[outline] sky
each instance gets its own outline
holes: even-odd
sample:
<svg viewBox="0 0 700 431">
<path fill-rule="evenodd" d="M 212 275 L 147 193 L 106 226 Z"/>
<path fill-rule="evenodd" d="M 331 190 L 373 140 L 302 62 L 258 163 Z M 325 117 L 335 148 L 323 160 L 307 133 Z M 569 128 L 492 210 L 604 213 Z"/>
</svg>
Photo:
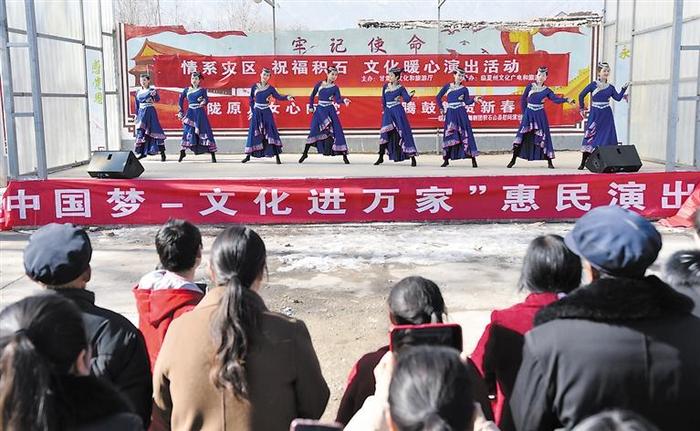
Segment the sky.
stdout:
<svg viewBox="0 0 700 431">
<path fill-rule="evenodd" d="M 357 27 L 357 22 L 364 19 L 386 21 L 401 20 L 431 20 L 437 18 L 437 0 L 276 0 L 277 4 L 276 20 L 278 29 L 332 30 Z M 604 0 L 492 0 L 488 1 L 458 0 L 446 0 L 441 9 L 441 18 L 445 20 L 484 21 L 519 20 L 554 16 L 561 12 L 591 11 L 602 13 Z M 258 4 L 253 0 L 160 0 L 160 4 L 165 16 L 174 16 L 174 8 L 178 9 L 178 16 L 183 17 L 183 12 L 187 17 L 184 21 L 196 14 L 200 26 L 210 29 L 224 29 L 226 25 L 221 16 L 223 10 L 233 2 L 249 2 L 250 13 L 256 18 L 262 28 L 271 27 L 272 14 L 270 6 L 264 2 Z"/>
</svg>

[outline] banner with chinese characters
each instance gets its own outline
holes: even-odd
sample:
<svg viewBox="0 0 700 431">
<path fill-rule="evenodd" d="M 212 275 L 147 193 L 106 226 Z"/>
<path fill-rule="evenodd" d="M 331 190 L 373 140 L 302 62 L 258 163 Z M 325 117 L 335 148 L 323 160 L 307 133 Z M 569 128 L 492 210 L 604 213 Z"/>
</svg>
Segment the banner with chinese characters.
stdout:
<svg viewBox="0 0 700 431">
<path fill-rule="evenodd" d="M 471 94 L 493 98 L 498 105 L 502 99 L 517 101 L 526 85 L 533 80 L 538 67 L 547 66 L 549 70 L 547 83 L 556 94 L 574 99 L 592 79 L 592 65 L 596 60 L 599 28 L 594 21 L 559 18 L 537 23 L 480 23 L 472 26 L 443 28 L 438 41 L 437 28 L 358 28 L 328 31 L 300 30 L 277 32 L 276 56 L 274 54 L 271 33 L 216 32 L 189 32 L 182 28 L 122 26 L 122 87 L 124 128 L 133 127 L 133 93 L 141 73 L 150 73 L 154 86 L 163 90 L 175 91 L 189 85 L 189 74 L 195 69 L 204 75 L 203 87 L 211 89 L 208 93 L 244 97 L 258 78 L 262 66 L 273 70 L 272 84 L 283 93 L 290 93 L 299 99 L 296 104 L 303 108 L 314 85 L 325 76 L 325 68 L 334 64 L 339 70 L 338 84 L 344 95 L 354 101 L 347 109 L 342 108 L 346 132 L 378 128 L 379 96 L 389 68 L 396 66 L 404 68 L 402 83 L 417 92 L 416 113 L 409 118 L 417 131 L 441 127 L 439 118 L 433 118 L 429 104 L 444 84 L 452 80 L 450 73 L 457 66 L 464 68 Z M 476 130 L 515 129 L 520 118 L 507 104 L 501 112 L 486 105 L 482 114 L 478 105 L 472 119 Z M 550 118 L 551 126 L 566 132 L 582 131 L 582 122 L 577 106 L 565 104 L 552 109 L 561 113 Z M 291 105 L 289 116 L 284 113 L 288 106 L 283 103 L 276 118 L 281 131 L 307 128 L 309 121 Z M 214 120 L 216 134 L 224 136 L 246 130 L 249 125 L 221 109 L 224 122 Z M 169 113 L 178 108 L 173 104 L 160 103 L 158 110 Z M 169 120 L 164 123 L 166 130 L 174 132 L 182 126 Z M 216 113 L 219 107 L 209 108 Z"/>
<path fill-rule="evenodd" d="M 243 223 L 319 223 L 404 221 L 411 222 L 465 221 L 474 220 L 545 220 L 576 219 L 592 208 L 605 205 L 619 205 L 653 219 L 674 215 L 700 180 L 698 172 L 673 172 L 667 173 L 554 175 L 530 176 L 374 178 L 272 179 L 230 180 L 73 180 L 11 181 L 2 197 L 2 229 L 9 229 L 24 226 L 38 226 L 53 222 L 67 222 L 83 225 L 127 225 L 160 224 L 171 218 L 182 218 L 198 224 Z"/>
<path fill-rule="evenodd" d="M 249 88 L 258 80 L 262 68 L 269 68 L 272 73 L 272 82 L 276 87 L 296 88 L 300 87 L 311 88 L 320 80 L 326 78 L 326 71 L 329 66 L 335 66 L 338 71 L 338 84 L 345 87 L 380 86 L 386 82 L 386 76 L 391 68 L 399 67 L 403 68 L 402 83 L 409 87 L 436 87 L 452 80 L 451 73 L 459 66 L 465 70 L 465 85 L 472 87 L 505 87 L 524 86 L 534 81 L 538 66 L 549 65 L 548 85 L 560 86 L 568 84 L 569 54 L 550 54 L 541 52 L 532 54 L 510 55 L 499 55 L 481 54 L 446 56 L 429 55 L 373 56 L 369 55 L 359 56 L 259 56 L 213 57 L 178 55 L 163 55 L 156 57 L 152 75 L 154 82 L 163 87 L 187 87 L 190 83 L 190 74 L 195 71 L 201 72 L 204 78 L 202 85 L 208 88 Z"/>
<path fill-rule="evenodd" d="M 497 127 L 502 128 L 517 127 L 522 116 L 521 98 L 516 95 L 482 95 L 482 101 L 466 107 L 474 127 Z M 210 123 L 214 129 L 227 129 L 248 128 L 250 116 L 249 97 L 223 95 L 210 93 L 207 112 Z M 336 106 L 337 112 L 344 128 L 366 129 L 379 128 L 381 121 L 381 108 L 378 97 L 364 96 L 348 97 L 349 103 Z M 307 130 L 311 121 L 311 116 L 306 109 L 309 97 L 300 97 L 293 101 L 273 101 L 271 106 L 278 128 Z M 414 97 L 411 102 L 404 103 L 404 108 L 413 128 L 438 128 L 443 126 L 444 117 L 440 114 L 438 105 L 434 97 Z M 169 129 L 177 129 L 182 127 L 182 123 L 177 119 L 179 93 L 174 91 L 159 89 L 160 102 L 155 104 L 162 127 Z M 581 117 L 577 110 L 564 110 L 562 105 L 546 104 L 545 108 L 552 126 L 567 124 Z"/>
</svg>

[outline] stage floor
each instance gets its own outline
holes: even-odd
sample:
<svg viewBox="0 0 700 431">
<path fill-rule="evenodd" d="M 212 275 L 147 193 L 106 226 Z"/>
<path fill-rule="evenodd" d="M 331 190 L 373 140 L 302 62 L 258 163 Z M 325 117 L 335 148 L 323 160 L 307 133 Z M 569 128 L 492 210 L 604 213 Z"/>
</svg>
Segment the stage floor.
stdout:
<svg viewBox="0 0 700 431">
<path fill-rule="evenodd" d="M 301 154 L 281 154 L 282 165 L 276 165 L 273 159 L 253 159 L 246 164 L 241 164 L 242 155 L 217 155 L 217 164 L 212 164 L 208 154 L 194 156 L 191 152 L 183 162 L 177 163 L 177 154 L 168 154 L 167 162 L 160 162 L 159 156 L 151 156 L 141 161 L 145 169 L 140 179 L 163 179 L 172 178 L 195 179 L 278 178 L 356 178 L 379 177 L 449 177 L 472 176 L 502 176 L 572 174 L 591 174 L 588 170 L 577 170 L 581 157 L 580 152 L 564 151 L 558 153 L 554 163 L 557 169 L 548 169 L 545 161 L 528 162 L 519 158 L 514 168 L 508 170 L 505 166 L 510 160 L 510 154 L 483 155 L 478 158 L 479 168 L 471 168 L 471 160 L 452 161 L 448 168 L 441 168 L 442 157 L 434 154 L 422 155 L 417 158 L 418 166 L 412 168 L 409 161 L 395 163 L 387 159 L 381 166 L 372 165 L 377 159 L 377 154 L 353 154 L 349 156 L 351 164 L 344 165 L 341 157 L 324 157 L 314 153 L 302 164 L 297 163 Z M 64 179 L 87 178 L 87 164 L 51 174 L 51 179 Z M 664 172 L 664 165 L 645 161 L 640 172 Z"/>
</svg>

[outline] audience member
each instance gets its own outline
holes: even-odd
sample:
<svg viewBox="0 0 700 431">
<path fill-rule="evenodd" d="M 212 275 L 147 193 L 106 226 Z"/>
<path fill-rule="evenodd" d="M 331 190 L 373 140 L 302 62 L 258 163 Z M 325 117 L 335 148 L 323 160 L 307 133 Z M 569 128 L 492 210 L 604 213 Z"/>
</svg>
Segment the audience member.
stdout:
<svg viewBox="0 0 700 431">
<path fill-rule="evenodd" d="M 645 277 L 646 270 L 655 260 L 661 248 L 661 237 L 651 223 L 634 213 L 612 205 L 593 209 L 577 221 L 573 230 L 565 238 L 566 245 L 583 259 L 584 272 L 591 283 L 542 309 L 535 317 L 535 328 L 526 334 L 523 357 L 510 404 L 517 430 L 550 430 L 561 427 L 572 428 L 589 416 L 612 407 L 643 413 L 649 420 L 664 429 L 683 430 L 700 429 L 700 411 L 697 407 L 700 388 L 700 320 L 692 315 L 693 303 L 689 298 L 677 292 L 654 276 Z"/>
<path fill-rule="evenodd" d="M 666 282 L 683 294 L 691 298 L 695 304 L 693 314 L 700 317 L 700 250 L 687 250 L 674 253 L 667 261 L 664 267 L 664 277 Z"/>
<path fill-rule="evenodd" d="M 253 430 L 286 431 L 293 419 L 299 417 L 317 419 L 323 414 L 329 397 L 329 390 L 323 377 L 307 328 L 303 322 L 267 310 L 259 292 L 266 270 L 266 249 L 263 240 L 249 227 L 232 225 L 217 236 L 211 250 L 210 273 L 213 286 L 194 309 L 174 320 L 165 338 L 154 369 L 154 429 Z"/>
<path fill-rule="evenodd" d="M 581 279 L 581 263 L 579 258 L 565 246 L 562 236 L 554 235 L 547 235 L 538 237 L 531 241 L 525 255 L 518 288 L 530 292 L 524 301 L 506 309 L 492 311 L 491 319 L 471 357 L 483 377 L 491 397 L 494 416 L 501 430 L 507 431 L 515 429 L 508 403 L 522 358 L 523 335 L 532 328 L 535 314 L 543 307 L 557 300 L 559 295 L 568 293 L 580 285 Z"/>
<path fill-rule="evenodd" d="M 194 282 L 195 271 L 201 262 L 202 254 L 202 239 L 199 229 L 194 225 L 184 220 L 170 220 L 160 228 L 156 236 L 155 243 L 160 261 L 160 269 L 144 275 L 133 290 L 139 316 L 139 328 L 144 336 L 151 364 L 154 365 L 167 330 L 173 320 L 193 308 L 200 302 L 204 295 L 204 290 Z"/>
<path fill-rule="evenodd" d="M 126 397 L 146 425 L 150 421 L 151 403 L 151 375 L 147 353 L 143 337 L 136 327 L 121 315 L 95 305 L 95 294 L 85 288 L 92 277 L 90 263 L 92 252 L 90 240 L 85 231 L 70 224 L 60 224 L 52 223 L 42 227 L 32 234 L 24 251 L 24 264 L 26 273 L 31 279 L 59 295 L 68 299 L 75 303 L 81 311 L 92 352 L 90 367 L 92 374 L 110 381 Z"/>
<path fill-rule="evenodd" d="M 474 401 L 472 383 L 467 365 L 461 359 L 458 351 L 452 348 L 436 346 L 416 346 L 407 348 L 397 355 L 389 352 L 384 356 L 375 370 L 376 382 L 375 394 L 367 398 L 362 407 L 350 421 L 344 431 L 409 431 L 414 430 L 437 431 L 449 430 L 480 431 L 499 431 L 495 424 L 485 419 L 478 403 Z"/>
<path fill-rule="evenodd" d="M 80 310 L 70 301 L 54 294 L 44 294 L 26 298 L 8 306 L 0 314 L 0 411 L 2 416 L 0 429 L 7 431 L 57 431 L 64 430 L 87 431 L 125 431 L 143 429 L 141 418 L 131 412 L 127 401 L 107 382 L 90 375 L 90 351 Z"/>
<path fill-rule="evenodd" d="M 392 325 L 413 325 L 431 323 L 442 323 L 447 314 L 445 304 L 439 288 L 433 281 L 417 276 L 411 276 L 401 280 L 391 288 L 388 299 L 389 319 Z M 388 344 L 375 351 L 366 354 L 359 359 L 350 373 L 346 387 L 337 413 L 336 422 L 346 424 L 362 406 L 366 398 L 374 393 L 375 387 L 374 370 L 383 356 L 390 350 Z"/>
</svg>

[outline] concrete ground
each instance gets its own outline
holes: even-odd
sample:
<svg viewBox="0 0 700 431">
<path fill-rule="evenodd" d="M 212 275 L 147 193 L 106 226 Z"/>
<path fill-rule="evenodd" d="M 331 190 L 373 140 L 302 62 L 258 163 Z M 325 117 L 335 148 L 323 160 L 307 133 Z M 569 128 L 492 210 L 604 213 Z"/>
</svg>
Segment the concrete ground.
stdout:
<svg viewBox="0 0 700 431">
<path fill-rule="evenodd" d="M 379 223 L 375 224 L 254 226 L 267 244 L 269 277 L 261 293 L 271 310 L 285 313 L 305 321 L 309 328 L 326 378 L 331 389 L 331 398 L 324 419 L 333 419 L 349 372 L 354 362 L 364 353 L 374 350 L 387 343 L 388 320 L 385 305 L 386 296 L 391 285 L 407 275 L 421 275 L 433 280 L 441 287 L 449 309 L 450 320 L 462 324 L 465 351 L 472 351 L 493 309 L 507 307 L 523 298 L 516 288 L 522 259 L 529 241 L 537 235 L 548 233 L 566 234 L 572 227 L 571 223 L 448 224 Z M 88 288 L 96 291 L 97 304 L 120 312 L 136 323 L 137 314 L 131 289 L 143 274 L 153 269 L 158 262 L 153 243 L 157 227 L 90 230 L 94 250 L 92 262 L 93 278 Z M 30 231 L 0 232 L 0 307 L 39 290 L 24 274 L 22 256 Z M 661 264 L 675 250 L 694 247 L 690 231 L 661 228 L 664 246 L 658 262 L 651 270 L 658 272 Z M 203 227 L 205 257 L 196 277 L 205 281 L 208 253 L 215 236 L 223 227 Z"/>
<path fill-rule="evenodd" d="M 383 165 L 377 166 L 373 165 L 377 158 L 377 154 L 349 154 L 351 164 L 345 165 L 340 157 L 325 157 L 314 153 L 302 164 L 298 163 L 299 153 L 285 153 L 281 155 L 282 165 L 276 165 L 274 159 L 253 159 L 244 165 L 240 163 L 244 156 L 240 154 L 217 154 L 218 163 L 214 164 L 210 162 L 210 156 L 206 154 L 195 156 L 190 152 L 181 164 L 177 162 L 178 154 L 168 154 L 167 162 L 160 162 L 160 155 L 147 157 L 141 161 L 145 169 L 140 178 L 295 178 L 354 177 L 459 176 L 536 175 L 567 174 L 592 174 L 587 170 L 576 170 L 581 160 L 581 153 L 574 151 L 559 151 L 554 162 L 556 169 L 548 169 L 545 161 L 526 161 L 518 158 L 516 166 L 510 170 L 505 167 L 511 159 L 510 154 L 488 154 L 477 157 L 479 168 L 472 168 L 470 160 L 453 161 L 448 168 L 441 168 L 442 160 L 441 156 L 434 154 L 424 154 L 417 158 L 418 166 L 412 168 L 409 161 L 395 163 L 386 159 Z M 52 174 L 49 178 L 88 178 L 87 166 L 84 165 Z M 663 165 L 645 161 L 640 172 L 660 172 L 664 170 Z"/>
</svg>

